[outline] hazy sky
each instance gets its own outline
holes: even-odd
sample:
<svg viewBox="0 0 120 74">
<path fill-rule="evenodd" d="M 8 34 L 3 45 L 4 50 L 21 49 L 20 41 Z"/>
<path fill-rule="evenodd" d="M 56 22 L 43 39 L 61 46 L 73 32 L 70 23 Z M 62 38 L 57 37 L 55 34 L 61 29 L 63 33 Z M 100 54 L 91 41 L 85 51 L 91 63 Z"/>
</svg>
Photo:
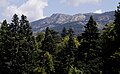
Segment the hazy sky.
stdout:
<svg viewBox="0 0 120 74">
<path fill-rule="evenodd" d="M 52 15 L 54 13 L 58 13 L 71 14 L 71 15 L 79 13 L 87 13 L 89 12 L 100 13 L 108 11 L 114 11 L 116 8 L 118 4 L 119 0 L 0 0 L 0 21 L 2 21 L 4 19 L 11 20 L 12 17 L 15 13 L 19 15 L 19 16 L 23 14 L 27 16 L 30 21 L 32 21 Z"/>
</svg>

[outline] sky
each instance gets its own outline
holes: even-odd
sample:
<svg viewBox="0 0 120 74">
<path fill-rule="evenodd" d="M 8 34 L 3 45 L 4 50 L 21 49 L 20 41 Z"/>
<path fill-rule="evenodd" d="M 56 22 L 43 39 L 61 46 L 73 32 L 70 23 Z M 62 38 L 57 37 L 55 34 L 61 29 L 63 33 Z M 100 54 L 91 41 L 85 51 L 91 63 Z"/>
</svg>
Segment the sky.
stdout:
<svg viewBox="0 0 120 74">
<path fill-rule="evenodd" d="M 80 13 L 101 13 L 105 12 L 112 11 L 116 10 L 116 8 L 118 5 L 119 0 L 0 0 L 0 22 L 4 20 L 5 19 L 9 21 L 13 18 L 11 17 L 16 13 L 19 17 L 23 14 L 27 16 L 28 18 L 28 20 L 33 21 L 47 17 L 48 17 L 55 13 L 60 13 L 72 15 Z"/>
</svg>

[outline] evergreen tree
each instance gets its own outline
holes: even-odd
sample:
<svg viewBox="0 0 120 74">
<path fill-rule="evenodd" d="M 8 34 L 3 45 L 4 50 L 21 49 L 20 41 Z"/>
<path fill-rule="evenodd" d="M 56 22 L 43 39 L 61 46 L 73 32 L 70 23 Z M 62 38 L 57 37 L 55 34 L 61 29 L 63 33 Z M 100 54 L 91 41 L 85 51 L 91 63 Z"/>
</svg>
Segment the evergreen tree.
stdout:
<svg viewBox="0 0 120 74">
<path fill-rule="evenodd" d="M 0 74 L 51 74 L 103 74 L 119 74 L 120 72 L 120 22 L 120 2 L 118 7 L 116 11 L 115 12 L 115 19 L 113 23 L 108 23 L 102 31 L 101 36 L 97 27 L 97 23 L 94 20 L 92 16 L 90 18 L 87 24 L 84 26 L 85 30 L 83 33 L 76 38 L 74 35 L 74 31 L 72 29 L 66 30 L 66 28 L 64 27 L 60 37 L 59 33 L 47 27 L 44 34 L 42 33 L 41 33 L 34 38 L 33 33 L 31 29 L 29 21 L 28 21 L 26 16 L 22 15 L 20 20 L 17 14 L 13 15 L 12 21 L 9 25 L 6 20 L 3 21 L 1 25 L 0 32 Z"/>
<path fill-rule="evenodd" d="M 26 73 L 30 73 L 33 72 L 33 67 L 34 69 L 33 64 L 34 64 L 33 55 L 33 51 L 35 47 L 34 46 L 34 37 L 32 36 L 32 32 L 29 25 L 28 21 L 26 20 L 24 23 L 20 23 L 19 20 L 18 16 L 16 14 L 13 16 L 12 23 L 8 25 L 5 20 L 3 23 L 3 26 L 2 24 L 0 35 L 1 33 L 1 37 L 4 36 L 5 40 L 1 46 L 4 47 L 1 52 L 2 58 L 1 56 L 2 61 L 2 65 L 4 68 L 0 71 L 1 73 L 5 73 L 6 74 L 6 71 L 9 74 L 24 73 L 22 74 Z M 20 25 L 22 24 L 23 26 L 23 24 L 27 27 L 26 28 L 22 28 L 24 27 Z M 20 32 L 21 29 L 24 29 L 24 32 Z M 25 17 L 24 15 L 23 17 Z"/>
<path fill-rule="evenodd" d="M 9 72 L 9 66 L 7 64 L 9 60 L 8 55 L 9 57 L 8 45 L 9 47 L 8 43 L 9 45 L 8 41 L 9 43 L 8 37 L 8 33 L 9 29 L 8 31 L 8 25 L 6 20 L 5 19 L 1 25 L 0 32 L 0 73 L 3 74 L 3 73 L 7 73 L 8 70 Z"/>
<path fill-rule="evenodd" d="M 54 31 L 56 30 L 50 29 L 50 32 L 56 44 L 60 43 L 61 41 L 61 36 L 60 36 L 59 32 Z M 56 46 L 56 45 L 55 44 L 55 46 Z"/>
<path fill-rule="evenodd" d="M 42 41 L 44 40 L 44 33 L 40 33 L 36 36 L 36 40 L 37 44 L 39 50 L 40 49 L 42 45 Z"/>
<path fill-rule="evenodd" d="M 99 71 L 99 65 L 100 59 L 98 53 L 100 52 L 98 44 L 99 44 L 98 41 L 99 37 L 99 33 L 97 27 L 97 23 L 94 21 L 92 16 L 91 16 L 87 24 L 86 24 L 84 33 L 82 33 L 82 37 L 81 44 L 79 47 L 78 58 L 76 59 L 81 61 L 81 62 L 77 61 L 79 62 L 78 65 L 81 64 L 81 67 L 79 67 L 82 71 L 84 68 L 84 73 L 99 73 L 100 69 Z M 80 63 L 82 62 L 82 64 Z"/>
<path fill-rule="evenodd" d="M 49 54 L 49 52 L 47 52 L 44 54 L 45 60 L 45 70 L 47 74 L 54 74 L 55 72 L 53 60 L 52 55 Z"/>
<path fill-rule="evenodd" d="M 6 23 L 6 26 L 7 30 L 5 31 L 8 31 L 3 33 L 5 34 L 1 36 L 5 36 L 5 41 L 2 43 L 4 44 L 3 47 L 4 47 L 3 50 L 5 50 L 0 53 L 5 53 L 0 55 L 4 56 L 2 58 L 4 65 L 1 66 L 6 67 L 2 69 L 4 70 L 1 70 L 1 74 L 2 73 L 10 72 L 7 74 L 10 74 L 18 72 L 18 70 L 15 72 L 16 67 L 17 63 L 16 57 L 16 53 L 18 49 L 18 41 L 19 37 L 18 36 L 18 32 L 17 32 L 19 27 L 18 22 L 18 18 L 16 14 L 13 16 L 13 20 L 11 21 L 15 21 L 15 22 L 8 25 L 6 22 L 6 21 L 4 21 L 4 25 Z"/>
<path fill-rule="evenodd" d="M 114 22 L 115 26 L 114 25 L 115 35 L 116 33 L 115 38 L 115 42 L 116 48 L 114 48 L 114 52 L 115 51 L 119 48 L 120 44 L 120 20 L 119 22 L 120 18 L 120 2 L 118 7 L 117 5 L 117 10 L 115 12 L 115 18 Z"/>
<path fill-rule="evenodd" d="M 71 29 L 69 29 L 69 38 L 68 42 L 65 47 L 61 50 L 60 55 L 61 58 L 59 58 L 61 62 L 61 65 L 58 67 L 62 69 L 59 71 L 64 73 L 62 74 L 66 74 L 69 73 L 70 66 L 73 65 L 74 67 L 75 59 L 75 55 L 77 50 L 74 40 L 74 31 Z M 62 58 L 63 57 L 65 58 Z"/>
<path fill-rule="evenodd" d="M 83 74 L 83 72 L 79 70 L 76 69 L 76 66 L 75 69 L 72 65 L 69 70 L 69 73 L 67 74 Z"/>
<path fill-rule="evenodd" d="M 23 72 L 28 73 L 33 72 L 34 66 L 33 65 L 35 64 L 34 57 L 34 52 L 36 48 L 35 47 L 35 40 L 33 36 L 32 37 L 32 32 L 29 21 L 28 21 L 26 16 L 22 15 L 21 18 L 20 23 L 19 38 L 20 38 L 19 41 L 19 47 L 18 56 L 19 60 L 18 58 L 19 62 L 19 64 L 23 66 L 20 66 L 24 69 Z"/>
<path fill-rule="evenodd" d="M 19 19 L 17 14 L 14 14 L 12 19 L 12 23 L 10 25 L 11 32 L 13 35 L 17 34 L 19 27 Z"/>
<path fill-rule="evenodd" d="M 47 27 L 45 33 L 45 37 L 42 43 L 42 47 L 40 48 L 44 51 L 48 51 L 50 54 L 54 54 L 55 50 L 55 42 L 51 33 L 50 29 Z"/>
<path fill-rule="evenodd" d="M 105 28 L 105 31 L 102 36 L 103 38 L 102 37 L 103 41 L 102 39 L 103 44 L 102 42 L 103 51 L 102 49 L 103 55 L 103 61 L 104 59 L 103 66 L 103 73 L 117 73 L 115 74 L 119 73 L 120 69 L 120 64 L 118 63 L 120 60 L 119 61 L 120 55 L 119 56 L 120 50 L 120 20 L 119 22 L 120 18 L 120 4 L 119 2 L 119 6 L 118 6 L 116 11 L 115 12 L 115 19 L 113 24 L 107 26 L 107 28 Z"/>
<path fill-rule="evenodd" d="M 69 38 L 68 43 L 66 51 L 67 50 L 66 54 L 67 52 L 69 56 L 68 55 L 69 63 L 71 64 L 68 65 L 74 64 L 74 62 L 76 54 L 77 49 L 74 41 L 74 31 L 71 29 L 69 29 Z M 70 62 L 71 62 L 72 63 L 70 63 Z"/>
<path fill-rule="evenodd" d="M 64 37 L 68 34 L 67 29 L 64 27 L 62 31 L 61 36 Z"/>
</svg>

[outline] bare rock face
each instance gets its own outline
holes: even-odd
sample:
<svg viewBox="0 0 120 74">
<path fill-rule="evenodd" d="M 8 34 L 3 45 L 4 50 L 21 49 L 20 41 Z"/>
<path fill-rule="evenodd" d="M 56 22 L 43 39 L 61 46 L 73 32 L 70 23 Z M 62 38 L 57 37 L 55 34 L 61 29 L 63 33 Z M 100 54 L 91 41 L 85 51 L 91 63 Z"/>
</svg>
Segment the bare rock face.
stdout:
<svg viewBox="0 0 120 74">
<path fill-rule="evenodd" d="M 112 12 L 107 12 L 100 14 L 93 13 L 79 14 L 72 15 L 64 14 L 59 13 L 53 14 L 49 17 L 47 17 L 43 19 L 38 20 L 33 22 L 31 22 L 32 30 L 35 32 L 39 32 L 43 30 L 47 27 L 49 27 L 55 29 L 55 30 L 60 32 L 60 30 L 61 32 L 63 27 L 69 28 L 73 28 L 75 31 L 80 33 L 83 32 L 84 28 L 83 30 L 85 24 L 88 22 L 90 16 L 93 16 L 94 20 L 99 24 L 99 27 L 97 27 L 101 29 L 105 26 L 104 25 L 114 20 L 114 11 L 110 11 Z"/>
<path fill-rule="evenodd" d="M 73 18 L 72 16 L 71 22 L 80 21 L 84 21 L 86 17 L 85 15 L 81 14 L 75 14 L 77 15 L 73 15 Z"/>
<path fill-rule="evenodd" d="M 54 19 L 54 23 L 63 24 L 69 22 L 69 20 L 70 20 L 72 16 L 71 15 L 61 14 L 53 14 L 51 17 L 53 21 Z"/>
</svg>

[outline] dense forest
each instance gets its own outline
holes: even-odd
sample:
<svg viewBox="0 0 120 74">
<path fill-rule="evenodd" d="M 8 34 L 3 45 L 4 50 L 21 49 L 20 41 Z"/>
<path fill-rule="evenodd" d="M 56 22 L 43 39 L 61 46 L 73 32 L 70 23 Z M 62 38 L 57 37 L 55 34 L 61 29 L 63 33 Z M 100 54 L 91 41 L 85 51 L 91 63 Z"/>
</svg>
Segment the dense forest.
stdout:
<svg viewBox="0 0 120 74">
<path fill-rule="evenodd" d="M 38 33 L 36 36 L 34 36 L 28 20 L 26 16 L 22 15 L 20 19 L 17 14 L 15 14 L 12 19 L 11 23 L 7 23 L 6 19 L 2 22 L 0 30 L 0 74 L 120 74 L 120 2 L 118 7 L 117 5 L 117 10 L 115 10 L 115 17 L 114 22 L 111 22 L 107 24 L 106 25 L 103 29 L 101 33 L 97 27 L 97 23 L 92 16 L 90 18 L 88 22 L 84 27 L 85 31 L 77 36 L 74 35 L 74 30 L 71 28 L 68 30 L 64 27 L 62 33 L 59 33 L 53 30 L 48 27 L 46 28 L 45 32 Z"/>
</svg>

